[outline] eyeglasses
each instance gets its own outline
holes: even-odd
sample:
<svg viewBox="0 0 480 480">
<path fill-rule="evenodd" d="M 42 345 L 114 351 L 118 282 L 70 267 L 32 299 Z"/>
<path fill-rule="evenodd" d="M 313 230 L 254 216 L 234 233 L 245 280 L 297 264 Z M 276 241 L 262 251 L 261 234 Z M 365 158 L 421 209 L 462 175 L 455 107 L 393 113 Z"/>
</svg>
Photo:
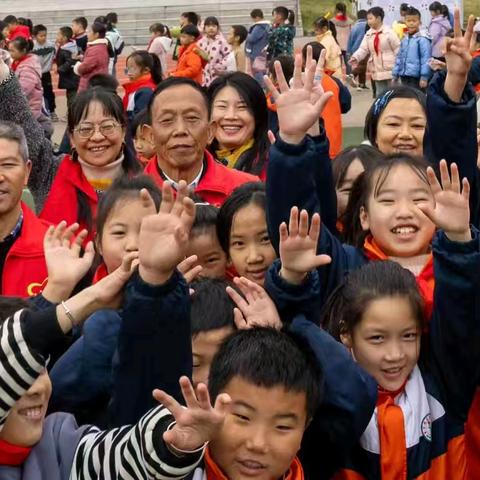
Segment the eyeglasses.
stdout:
<svg viewBox="0 0 480 480">
<path fill-rule="evenodd" d="M 96 131 L 98 126 L 99 133 L 106 137 L 110 136 L 114 134 L 116 129 L 121 125 L 113 121 L 103 122 L 103 123 L 99 125 L 95 125 L 87 123 L 80 124 L 77 128 L 74 129 L 74 132 L 77 132 L 80 137 L 85 139 L 89 139 Z"/>
</svg>

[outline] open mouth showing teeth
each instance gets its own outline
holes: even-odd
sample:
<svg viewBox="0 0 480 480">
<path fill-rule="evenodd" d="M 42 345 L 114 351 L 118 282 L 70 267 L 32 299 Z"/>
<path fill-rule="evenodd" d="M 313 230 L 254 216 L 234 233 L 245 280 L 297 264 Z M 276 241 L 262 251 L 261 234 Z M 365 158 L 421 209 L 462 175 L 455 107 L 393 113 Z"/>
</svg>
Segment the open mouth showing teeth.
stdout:
<svg viewBox="0 0 480 480">
<path fill-rule="evenodd" d="M 250 460 L 242 460 L 244 461 L 239 461 L 240 465 L 241 465 L 245 468 L 249 469 L 250 470 L 261 470 L 265 468 L 265 465 L 262 464 L 258 462 Z"/>
<path fill-rule="evenodd" d="M 91 147 L 89 150 L 94 153 L 101 152 L 105 151 L 108 147 L 106 146 L 103 146 L 99 147 Z"/>
<path fill-rule="evenodd" d="M 410 226 L 407 226 L 403 227 L 396 227 L 391 230 L 392 232 L 393 233 L 399 235 L 407 235 L 412 234 L 417 232 L 419 230 L 415 227 Z"/>
<path fill-rule="evenodd" d="M 240 126 L 222 126 L 222 128 L 225 132 L 230 133 L 235 133 L 241 130 L 242 127 Z"/>
<path fill-rule="evenodd" d="M 28 418 L 34 420 L 42 418 L 42 410 L 43 410 L 41 406 L 37 406 L 35 407 L 28 408 L 20 410 L 19 409 L 19 414 Z"/>
</svg>

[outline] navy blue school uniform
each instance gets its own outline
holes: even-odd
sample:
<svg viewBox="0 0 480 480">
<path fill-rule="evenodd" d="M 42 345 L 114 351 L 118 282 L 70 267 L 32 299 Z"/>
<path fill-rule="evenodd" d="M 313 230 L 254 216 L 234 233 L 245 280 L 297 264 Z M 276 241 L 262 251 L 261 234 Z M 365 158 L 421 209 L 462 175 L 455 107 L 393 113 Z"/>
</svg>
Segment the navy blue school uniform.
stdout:
<svg viewBox="0 0 480 480">
<path fill-rule="evenodd" d="M 465 478 L 465 465 L 464 426 L 475 391 L 480 368 L 480 297 L 478 293 L 480 286 L 480 239 L 478 230 L 472 228 L 473 240 L 463 243 L 451 242 L 442 231 L 437 232 L 432 244 L 436 282 L 435 286 L 433 314 L 418 363 L 409 378 L 404 390 L 394 400 L 403 410 L 406 426 L 407 480 L 430 478 L 459 480 Z M 380 448 L 376 415 L 372 416 L 357 445 L 350 449 L 350 444 L 346 442 L 344 450 L 345 456 L 344 470 L 335 479 L 365 479 L 380 480 Z M 281 311 L 308 311 L 310 300 L 320 297 L 318 271 L 311 273 L 302 286 L 290 286 L 279 277 L 279 262 L 270 267 L 266 280 L 266 289 Z M 317 356 L 323 353 L 329 361 L 335 362 L 323 337 L 325 333 L 302 316 L 293 316 L 292 325 L 297 332 L 309 340 Z M 306 478 L 319 478 L 316 473 L 323 467 L 316 442 L 320 435 L 317 431 L 310 439 L 306 435 L 300 456 L 305 469 L 312 474 Z M 334 383 L 337 388 L 347 391 L 352 380 L 347 369 L 337 376 Z"/>
<path fill-rule="evenodd" d="M 126 286 L 126 302 L 121 310 L 101 310 L 88 319 L 84 326 L 83 334 L 55 364 L 50 374 L 53 386 L 50 411 L 66 411 L 75 414 L 82 422 L 93 421 L 100 425 L 112 425 L 117 426 L 134 423 L 155 404 L 153 399 L 137 401 L 136 394 L 122 380 L 123 371 L 132 369 L 139 378 L 159 370 L 162 383 L 151 386 L 150 392 L 155 388 L 165 389 L 179 401 L 183 398 L 177 382 L 181 375 L 191 375 L 192 365 L 188 287 L 182 276 L 177 271 L 167 283 L 161 286 L 149 286 L 136 273 Z M 139 365 L 136 352 L 125 351 L 120 340 L 126 334 L 139 339 L 137 344 L 157 349 L 156 358 L 164 357 L 160 363 Z M 121 360 L 128 359 L 128 364 L 114 362 L 116 347 L 120 348 Z M 177 303 L 184 306 L 183 297 L 187 300 L 186 308 L 178 308 Z M 128 397 L 128 409 L 124 408 L 125 397 Z M 108 414 L 107 407 L 110 403 L 112 414 Z"/>
</svg>

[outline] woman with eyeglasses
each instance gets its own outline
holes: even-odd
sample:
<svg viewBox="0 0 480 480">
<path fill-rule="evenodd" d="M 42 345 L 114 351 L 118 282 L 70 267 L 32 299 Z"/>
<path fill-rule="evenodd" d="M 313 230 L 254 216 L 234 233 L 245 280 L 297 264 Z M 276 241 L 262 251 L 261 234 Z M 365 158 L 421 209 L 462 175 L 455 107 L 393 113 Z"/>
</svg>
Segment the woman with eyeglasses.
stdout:
<svg viewBox="0 0 480 480">
<path fill-rule="evenodd" d="M 86 228 L 89 232 L 88 240 L 94 238 L 93 226 L 99 199 L 117 177 L 124 175 L 132 175 L 140 171 L 140 166 L 136 159 L 135 154 L 125 143 L 126 120 L 121 99 L 115 94 L 100 88 L 93 88 L 79 94 L 68 113 L 68 131 L 72 147 L 72 154 L 64 157 L 60 164 L 41 213 L 40 217 L 55 224 L 63 220 L 70 224 L 76 222 L 80 224 L 80 229 Z"/>
</svg>

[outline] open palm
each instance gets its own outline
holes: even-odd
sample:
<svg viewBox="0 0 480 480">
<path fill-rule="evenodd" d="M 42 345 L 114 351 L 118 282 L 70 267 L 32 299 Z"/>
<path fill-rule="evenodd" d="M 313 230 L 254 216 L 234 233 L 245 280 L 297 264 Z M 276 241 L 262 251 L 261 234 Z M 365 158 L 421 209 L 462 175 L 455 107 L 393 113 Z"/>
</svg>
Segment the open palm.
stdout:
<svg viewBox="0 0 480 480">
<path fill-rule="evenodd" d="M 192 200 L 187 197 L 187 185 L 181 180 L 176 198 L 174 198 L 172 187 L 169 183 L 165 182 L 162 191 L 162 202 L 158 214 L 146 216 L 142 221 L 139 239 L 139 258 L 141 267 L 150 270 L 158 270 L 164 272 L 172 271 L 185 258 L 185 251 L 188 244 L 188 236 L 195 217 L 195 206 Z M 144 197 L 144 201 L 148 202 L 152 200 Z"/>
<path fill-rule="evenodd" d="M 163 436 L 164 440 L 174 448 L 181 451 L 193 451 L 198 449 L 213 438 L 222 427 L 231 400 L 228 394 L 221 394 L 216 398 L 214 408 L 211 404 L 206 384 L 199 384 L 196 393 L 188 377 L 181 377 L 180 382 L 181 389 L 186 404 L 186 408 L 181 405 L 172 397 L 162 390 L 154 390 L 153 397 L 171 412 L 176 422 L 172 429 L 165 432 Z"/>
<path fill-rule="evenodd" d="M 474 19 L 473 15 L 469 16 L 467 27 L 464 35 L 462 34 L 460 18 L 460 12 L 457 6 L 454 11 L 454 38 L 446 38 L 445 49 L 445 56 L 447 69 L 449 73 L 460 75 L 467 75 L 471 67 L 472 57 L 470 50 L 470 46 L 474 25 Z"/>
<path fill-rule="evenodd" d="M 298 207 L 293 207 L 291 211 L 288 230 L 285 223 L 281 224 L 279 229 L 280 235 L 280 254 L 282 265 L 282 269 L 299 274 L 305 274 L 323 265 L 328 264 L 331 260 L 328 255 L 318 255 L 316 253 L 320 231 L 320 216 L 317 214 L 313 214 L 310 229 L 308 227 L 308 213 L 304 210 L 299 214 Z"/>
<path fill-rule="evenodd" d="M 431 220 L 437 227 L 444 230 L 447 236 L 461 239 L 465 235 L 469 236 L 470 232 L 469 222 L 470 218 L 469 199 L 470 187 L 468 182 L 465 178 L 461 183 L 457 165 L 452 162 L 451 169 L 451 176 L 448 171 L 447 161 L 443 160 L 440 163 L 440 173 L 441 185 L 438 180 L 433 169 L 430 166 L 427 171 L 427 176 L 434 198 L 435 205 L 422 204 L 418 206 Z"/>
</svg>

